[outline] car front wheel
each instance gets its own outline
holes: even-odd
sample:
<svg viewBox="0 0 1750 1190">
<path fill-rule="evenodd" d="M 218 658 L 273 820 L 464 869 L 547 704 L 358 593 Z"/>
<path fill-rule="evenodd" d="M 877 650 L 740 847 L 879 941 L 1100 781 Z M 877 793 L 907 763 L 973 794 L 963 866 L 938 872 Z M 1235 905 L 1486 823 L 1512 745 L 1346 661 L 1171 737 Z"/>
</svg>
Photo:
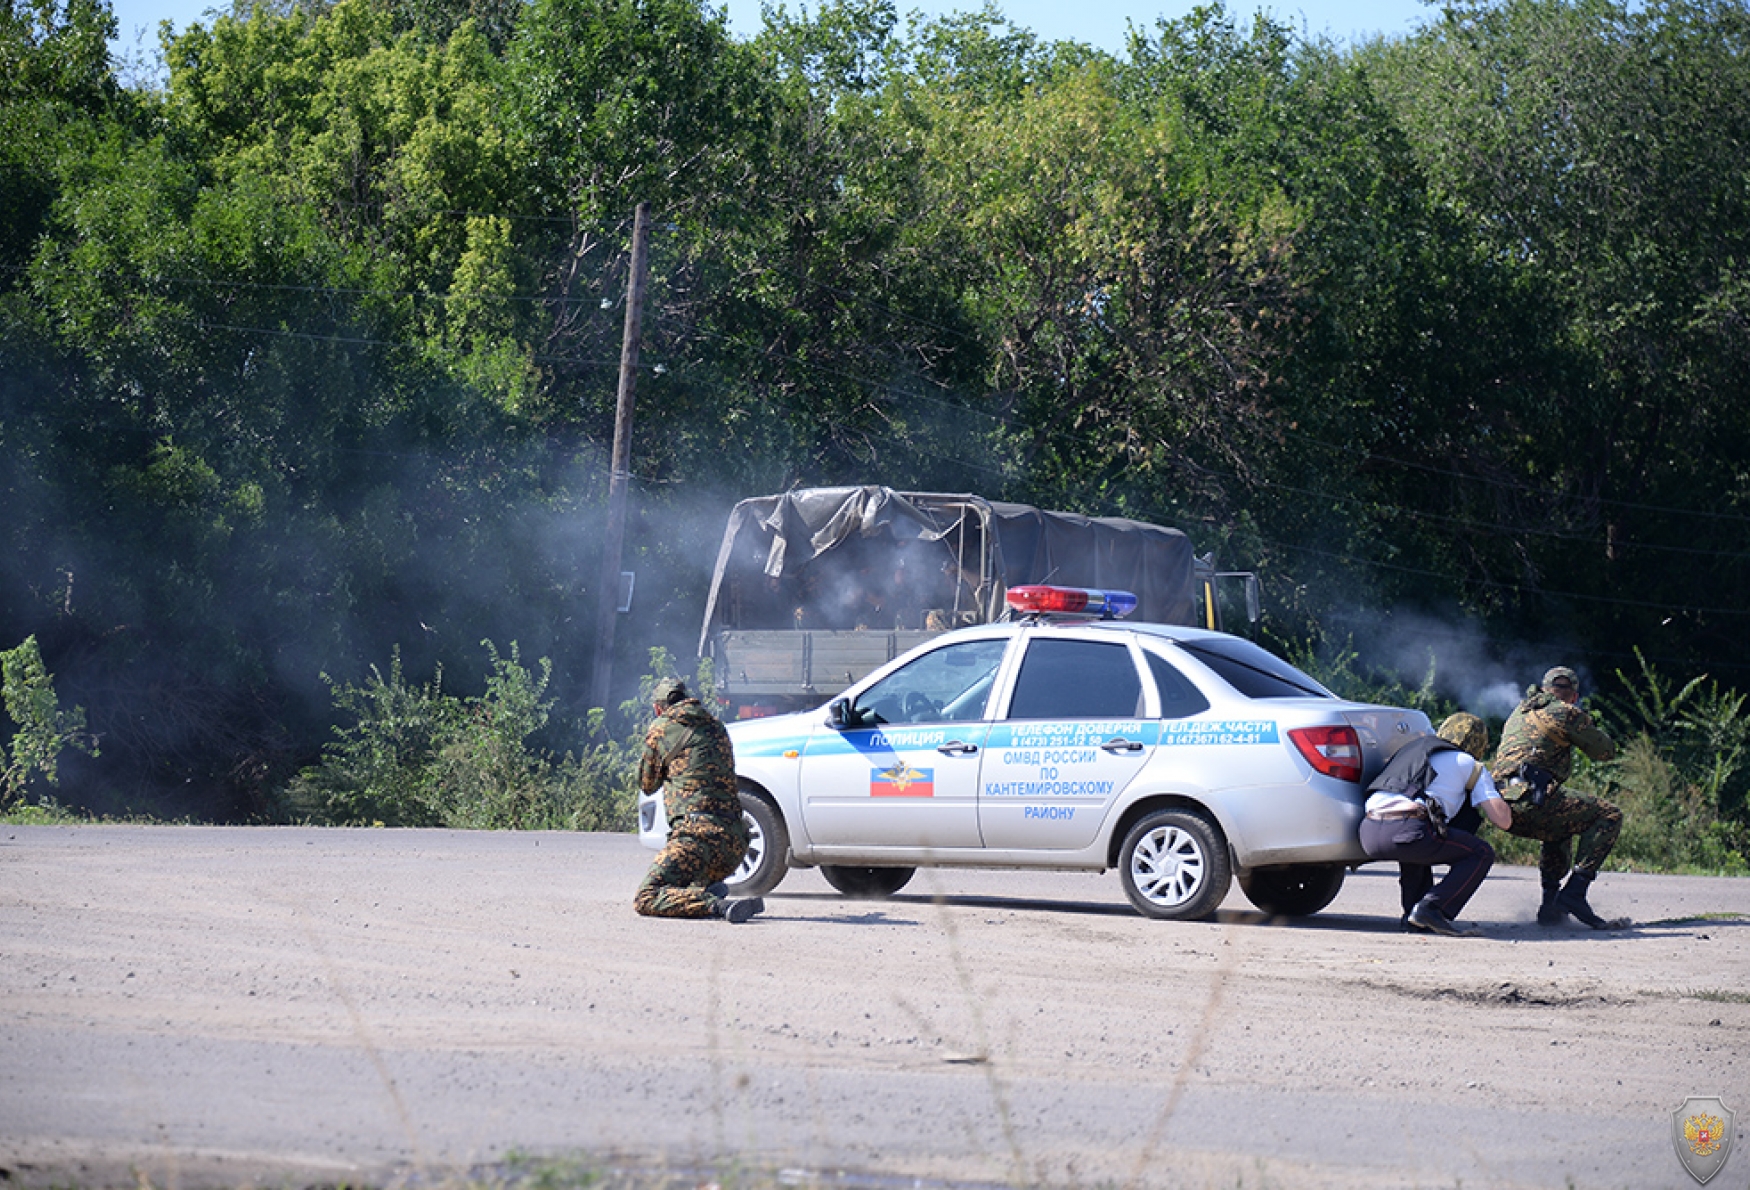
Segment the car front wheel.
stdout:
<svg viewBox="0 0 1750 1190">
<path fill-rule="evenodd" d="M 1219 828 L 1201 813 L 1183 808 L 1152 812 L 1137 822 L 1127 835 L 1120 854 L 1120 873 L 1126 895 L 1137 910 L 1148 917 L 1176 920 L 1193 920 L 1209 917 L 1225 897 L 1233 877 L 1226 844 Z"/>
<path fill-rule="evenodd" d="M 1342 864 L 1299 864 L 1256 869 L 1239 877 L 1241 886 L 1248 899 L 1261 911 L 1276 916 L 1307 916 L 1322 910 L 1333 901 L 1344 884 L 1346 869 Z"/>
<path fill-rule="evenodd" d="M 777 886 L 786 874 L 789 843 L 787 831 L 780 814 L 763 798 L 744 789 L 739 794 L 745 824 L 748 828 L 750 837 L 748 848 L 741 864 L 726 882 L 731 895 L 741 897 L 762 896 Z"/>
<path fill-rule="evenodd" d="M 839 892 L 854 899 L 884 899 L 900 891 L 913 877 L 916 869 L 907 867 L 870 867 L 822 865 L 819 872 Z"/>
</svg>

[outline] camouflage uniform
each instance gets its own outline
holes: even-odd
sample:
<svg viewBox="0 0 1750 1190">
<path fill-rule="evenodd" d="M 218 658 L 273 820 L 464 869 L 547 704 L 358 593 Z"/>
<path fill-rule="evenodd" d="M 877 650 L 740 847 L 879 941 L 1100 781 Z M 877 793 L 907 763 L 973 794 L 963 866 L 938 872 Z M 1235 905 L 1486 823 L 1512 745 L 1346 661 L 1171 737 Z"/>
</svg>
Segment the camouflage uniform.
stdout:
<svg viewBox="0 0 1750 1190">
<path fill-rule="evenodd" d="M 640 787 L 648 794 L 664 786 L 664 806 L 669 826 L 668 839 L 637 891 L 633 906 L 640 915 L 691 918 L 720 917 L 723 899 L 706 888 L 731 876 L 744 857 L 750 839 L 738 797 L 731 742 L 721 723 L 692 697 L 666 705 L 648 730 L 640 770 Z"/>
<path fill-rule="evenodd" d="M 1539 869 L 1545 884 L 1559 883 L 1569 872 L 1571 842 L 1578 836 L 1578 853 L 1572 868 L 1596 875 L 1620 833 L 1621 811 L 1608 802 L 1561 788 L 1572 772 L 1572 748 L 1577 747 L 1597 761 L 1614 757 L 1615 745 L 1579 706 L 1570 706 L 1551 694 L 1534 688 L 1507 720 L 1492 771 L 1510 801 L 1514 819 L 1510 833 L 1544 842 Z M 1554 774 L 1557 784 L 1541 806 L 1532 806 L 1525 784 L 1508 782 L 1526 764 L 1541 766 Z"/>
<path fill-rule="evenodd" d="M 1557 899 L 1572 859 L 1572 872 L 1579 889 L 1578 904 L 1585 905 L 1584 892 L 1613 848 L 1621 828 L 1622 812 L 1610 802 L 1561 788 L 1572 772 L 1572 751 L 1576 747 L 1595 760 L 1607 760 L 1615 755 L 1615 744 L 1578 705 L 1569 704 L 1549 689 L 1549 674 L 1544 688 L 1532 687 L 1507 720 L 1491 771 L 1513 810 L 1510 834 L 1542 841 L 1539 868 L 1545 898 L 1539 921 L 1560 921 Z M 1542 767 L 1554 775 L 1555 783 L 1540 806 L 1533 806 L 1529 786 L 1517 776 L 1526 765 Z M 1568 909 L 1587 921 L 1591 912 Z M 1571 680 L 1571 671 L 1551 670 L 1551 675 L 1567 674 Z"/>
</svg>

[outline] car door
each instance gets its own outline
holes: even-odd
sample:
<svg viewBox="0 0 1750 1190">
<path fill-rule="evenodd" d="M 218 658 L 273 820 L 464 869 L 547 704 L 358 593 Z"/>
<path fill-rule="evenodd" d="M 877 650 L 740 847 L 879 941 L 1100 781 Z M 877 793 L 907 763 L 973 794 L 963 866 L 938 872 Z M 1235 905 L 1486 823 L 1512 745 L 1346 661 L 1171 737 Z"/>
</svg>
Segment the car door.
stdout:
<svg viewBox="0 0 1750 1190">
<path fill-rule="evenodd" d="M 1147 762 L 1158 739 L 1159 723 L 1145 718 L 1144 685 L 1132 650 L 1125 641 L 1039 634 L 1029 637 L 1000 720 L 992 723 L 980 779 L 979 824 L 987 850 L 1079 849 L 1090 845 L 1110 807 Z"/>
<path fill-rule="evenodd" d="M 1007 637 L 948 642 L 923 654 L 854 695 L 853 726 L 823 724 L 812 731 L 800 759 L 800 789 L 806 833 L 815 848 L 976 848 L 981 844 L 978 815 L 978 776 L 990 727 L 987 710 L 1007 646 Z"/>
</svg>

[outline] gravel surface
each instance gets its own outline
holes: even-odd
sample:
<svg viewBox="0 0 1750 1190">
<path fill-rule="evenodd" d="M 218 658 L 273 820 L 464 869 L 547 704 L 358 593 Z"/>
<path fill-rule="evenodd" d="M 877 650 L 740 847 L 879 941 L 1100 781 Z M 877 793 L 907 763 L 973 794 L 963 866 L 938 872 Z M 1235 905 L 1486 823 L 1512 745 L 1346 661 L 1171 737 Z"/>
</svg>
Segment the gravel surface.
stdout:
<svg viewBox="0 0 1750 1190">
<path fill-rule="evenodd" d="M 409 831 L 104 826 L 0 829 L 0 1182 L 34 1186 L 187 1187 L 429 1183 L 504 1176 L 504 1160 L 524 1154 L 696 1184 L 820 1183 L 1220 1187 L 1691 1187 L 1672 1145 L 1672 1112 L 1690 1096 L 1717 1095 L 1739 1114 L 1735 1151 L 1712 1187 L 1750 1186 L 1750 881 L 1608 874 L 1594 887 L 1595 906 L 1639 923 L 1621 933 L 1535 926 L 1536 872 L 1498 867 L 1470 907 L 1487 936 L 1454 940 L 1399 932 L 1395 869 L 1376 864 L 1354 874 L 1330 910 L 1300 922 L 1269 921 L 1234 891 L 1215 923 L 1153 923 L 1128 909 L 1116 875 L 926 871 L 888 902 L 846 901 L 812 871 L 791 872 L 753 923 L 649 921 L 632 914 L 630 896 L 650 857 L 630 836 Z"/>
</svg>

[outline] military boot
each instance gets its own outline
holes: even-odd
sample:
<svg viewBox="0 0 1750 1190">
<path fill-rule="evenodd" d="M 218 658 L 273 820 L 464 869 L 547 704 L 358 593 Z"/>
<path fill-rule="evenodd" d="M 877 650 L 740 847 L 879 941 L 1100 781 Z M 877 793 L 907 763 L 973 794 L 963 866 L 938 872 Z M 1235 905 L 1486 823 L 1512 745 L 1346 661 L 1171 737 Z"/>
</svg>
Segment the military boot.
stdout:
<svg viewBox="0 0 1750 1190">
<path fill-rule="evenodd" d="M 1558 926 L 1567 918 L 1567 911 L 1557 903 L 1562 890 L 1559 883 L 1543 885 L 1542 901 L 1537 913 L 1537 923 L 1544 926 Z"/>
<path fill-rule="evenodd" d="M 764 910 L 764 900 L 755 896 L 750 898 L 733 898 L 717 902 L 713 915 L 734 924 L 744 923 Z"/>
<path fill-rule="evenodd" d="M 1594 873 L 1583 872 L 1576 869 L 1571 874 L 1567 883 L 1556 896 L 1554 903 L 1560 911 L 1571 914 L 1578 920 L 1594 929 L 1610 929 L 1610 924 L 1596 914 L 1588 903 L 1587 892 L 1595 877 Z"/>
</svg>

